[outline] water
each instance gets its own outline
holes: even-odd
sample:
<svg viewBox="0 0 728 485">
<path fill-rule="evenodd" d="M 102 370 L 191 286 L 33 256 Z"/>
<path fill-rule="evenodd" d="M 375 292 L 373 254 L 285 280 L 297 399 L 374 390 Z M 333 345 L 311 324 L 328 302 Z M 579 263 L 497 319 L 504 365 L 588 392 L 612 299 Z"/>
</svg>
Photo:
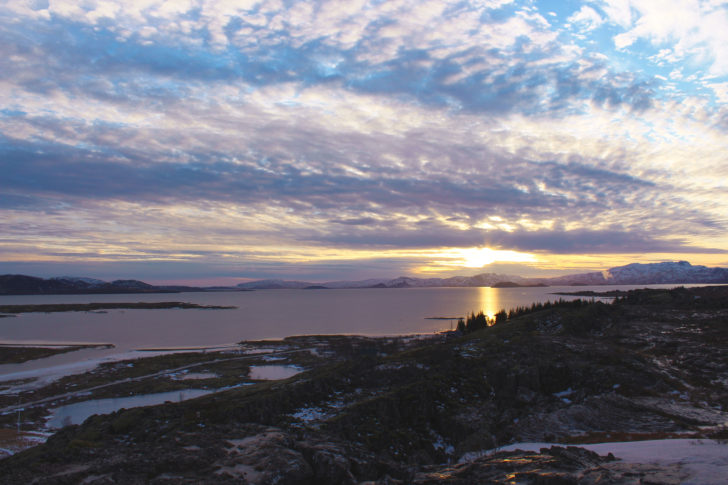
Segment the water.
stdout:
<svg viewBox="0 0 728 485">
<path fill-rule="evenodd" d="M 0 365 L 0 380 L 35 377 L 68 367 L 79 371 L 92 367 L 101 359 L 147 355 L 136 350 L 154 348 L 216 347 L 246 340 L 274 339 L 303 334 L 397 335 L 435 332 L 448 329 L 456 323 L 454 319 L 448 320 L 427 319 L 434 317 L 458 317 L 482 310 L 491 316 L 499 310 L 562 298 L 552 293 L 560 291 L 631 289 L 645 285 L 598 287 L 472 288 L 343 289 L 331 290 L 262 290 L 251 292 L 204 292 L 164 294 L 0 296 L 0 304 L 82 303 L 95 302 L 139 302 L 181 301 L 205 305 L 238 306 L 231 310 L 171 309 L 151 310 L 110 310 L 106 313 L 71 312 L 57 313 L 26 313 L 14 318 L 0 318 L 0 342 L 42 341 L 51 343 L 64 342 L 100 342 L 114 344 L 113 349 L 88 349 L 21 364 Z M 672 287 L 676 285 L 651 285 L 651 287 Z"/>
<path fill-rule="evenodd" d="M 155 405 L 167 402 L 179 402 L 220 391 L 218 390 L 192 389 L 112 398 L 88 400 L 58 407 L 51 410 L 51 414 L 46 423 L 47 427 L 57 429 L 74 424 L 79 424 L 89 417 L 95 414 L 107 414 L 123 409 Z M 300 367 L 292 365 L 266 365 L 262 366 L 251 366 L 249 378 L 256 380 L 275 380 L 286 379 L 296 375 L 304 370 Z M 181 378 L 203 378 L 216 377 L 216 374 L 206 373 L 188 373 Z"/>
<path fill-rule="evenodd" d="M 304 370 L 296 365 L 266 365 L 264 366 L 250 366 L 249 378 L 256 380 L 275 380 L 286 379 L 295 376 Z"/>
<path fill-rule="evenodd" d="M 92 400 L 85 401 L 59 407 L 51 410 L 51 415 L 46 424 L 50 428 L 57 429 L 74 424 L 80 424 L 89 417 L 96 414 L 108 414 L 124 408 L 131 408 L 161 404 L 165 402 L 179 402 L 215 392 L 211 390 L 195 389 L 176 391 L 124 397 Z"/>
</svg>

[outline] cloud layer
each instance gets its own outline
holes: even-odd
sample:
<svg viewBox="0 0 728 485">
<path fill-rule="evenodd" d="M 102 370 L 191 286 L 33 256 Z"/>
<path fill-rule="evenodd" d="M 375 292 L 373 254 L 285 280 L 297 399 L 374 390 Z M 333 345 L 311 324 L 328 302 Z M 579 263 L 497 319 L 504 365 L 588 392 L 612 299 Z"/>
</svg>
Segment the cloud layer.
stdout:
<svg viewBox="0 0 728 485">
<path fill-rule="evenodd" d="M 390 264 L 390 273 L 432 271 L 448 248 L 488 247 L 534 254 L 539 265 L 557 269 L 569 259 L 598 267 L 613 261 L 689 254 L 696 263 L 726 262 L 728 110 L 728 10 L 721 2 L 624 0 L 595 1 L 551 11 L 531 2 L 491 1 L 286 2 L 33 0 L 0 4 L 0 259 L 10 266 L 75 264 L 124 265 L 155 261 L 161 277 L 180 277 L 178 268 L 189 268 L 190 277 L 235 268 L 241 278 L 292 272 L 332 278 Z"/>
</svg>

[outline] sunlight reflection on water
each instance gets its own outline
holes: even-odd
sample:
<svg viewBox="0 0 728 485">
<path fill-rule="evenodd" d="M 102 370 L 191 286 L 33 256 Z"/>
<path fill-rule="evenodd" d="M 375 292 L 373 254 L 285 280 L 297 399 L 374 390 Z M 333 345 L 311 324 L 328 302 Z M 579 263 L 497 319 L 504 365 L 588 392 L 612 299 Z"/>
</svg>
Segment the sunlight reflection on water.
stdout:
<svg viewBox="0 0 728 485">
<path fill-rule="evenodd" d="M 493 318 L 495 314 L 503 308 L 500 299 L 500 289 L 488 287 L 481 287 L 479 288 L 480 307 L 483 312 L 489 319 Z"/>
</svg>

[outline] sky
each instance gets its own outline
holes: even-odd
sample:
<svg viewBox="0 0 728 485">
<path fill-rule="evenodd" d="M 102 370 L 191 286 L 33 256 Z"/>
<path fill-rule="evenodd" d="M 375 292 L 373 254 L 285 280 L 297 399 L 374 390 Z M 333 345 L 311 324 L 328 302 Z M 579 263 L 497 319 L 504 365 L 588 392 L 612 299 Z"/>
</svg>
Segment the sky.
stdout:
<svg viewBox="0 0 728 485">
<path fill-rule="evenodd" d="M 155 283 L 225 284 L 266 277 L 318 281 L 400 276 L 436 277 L 491 272 L 541 276 L 600 270 L 626 263 L 683 260 L 710 266 L 728 266 L 728 3 L 712 0 L 407 1 L 103 0 L 0 0 L 0 273 L 91 276 L 103 279 L 136 278 Z"/>
</svg>

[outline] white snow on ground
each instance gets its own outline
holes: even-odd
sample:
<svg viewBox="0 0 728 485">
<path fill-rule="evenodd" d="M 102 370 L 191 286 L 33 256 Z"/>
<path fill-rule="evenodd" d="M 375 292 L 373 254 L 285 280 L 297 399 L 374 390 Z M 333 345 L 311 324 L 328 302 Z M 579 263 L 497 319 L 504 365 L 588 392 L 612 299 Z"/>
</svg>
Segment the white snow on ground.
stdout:
<svg viewBox="0 0 728 485">
<path fill-rule="evenodd" d="M 331 417 L 333 413 L 328 412 L 321 408 L 317 407 L 309 407 L 307 408 L 302 408 L 296 412 L 290 415 L 294 418 L 305 423 L 308 423 L 314 421 L 319 421 L 327 419 Z"/>
<path fill-rule="evenodd" d="M 443 439 L 439 434 L 433 433 L 436 440 L 432 443 L 434 448 L 438 450 L 442 450 L 448 455 L 453 455 L 455 451 L 454 447 Z"/>
<path fill-rule="evenodd" d="M 288 415 L 303 423 L 315 426 L 315 423 L 327 420 L 336 415 L 344 408 L 347 406 L 345 399 L 340 391 L 334 393 L 333 399 L 321 404 L 321 406 L 305 407 L 298 410 L 295 413 Z M 354 391 L 358 394 L 359 392 Z"/>
<path fill-rule="evenodd" d="M 566 390 L 552 394 L 556 397 L 560 398 L 562 402 L 563 402 L 567 404 L 571 404 L 572 401 L 568 398 L 565 396 L 569 396 L 575 392 L 570 388 L 566 389 Z"/>
<path fill-rule="evenodd" d="M 573 394 L 574 392 L 570 386 L 569 388 L 563 391 L 555 393 L 553 395 L 560 398 Z"/>
<path fill-rule="evenodd" d="M 707 439 L 668 439 L 664 440 L 635 441 L 631 442 L 614 442 L 580 445 L 576 445 L 603 455 L 607 455 L 610 451 L 615 457 L 627 463 L 637 463 L 667 465 L 677 464 L 690 476 L 682 483 L 698 485 L 715 485 L 728 483 L 728 443 Z M 509 451 L 518 450 L 538 452 L 542 448 L 548 448 L 552 446 L 573 446 L 555 443 L 517 443 L 491 450 L 480 452 L 469 453 L 460 458 L 459 463 L 471 461 L 485 455 L 500 451 Z"/>
</svg>

